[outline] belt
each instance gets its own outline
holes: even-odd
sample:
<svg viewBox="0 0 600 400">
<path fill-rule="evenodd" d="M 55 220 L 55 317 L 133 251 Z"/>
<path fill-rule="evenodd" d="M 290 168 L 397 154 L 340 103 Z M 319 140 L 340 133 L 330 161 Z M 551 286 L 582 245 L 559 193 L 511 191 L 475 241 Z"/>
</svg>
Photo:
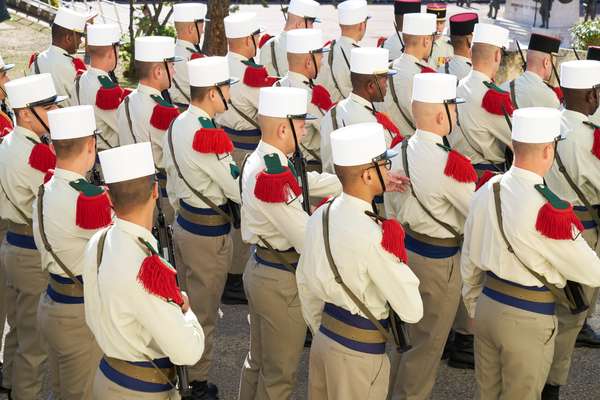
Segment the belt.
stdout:
<svg viewBox="0 0 600 400">
<path fill-rule="evenodd" d="M 159 169 L 156 175 L 158 180 L 158 184 L 161 196 L 167 199 L 168 195 L 166 188 L 167 184 L 167 175 L 165 170 L 163 169 Z"/>
<path fill-rule="evenodd" d="M 320 161 L 316 160 L 307 160 L 306 165 L 306 171 L 309 172 L 313 171 L 321 173 L 322 171 L 322 164 Z"/>
<path fill-rule="evenodd" d="M 100 369 L 108 379 L 117 384 L 131 390 L 142 392 L 159 392 L 168 391 L 172 389 L 174 385 L 176 374 L 175 368 L 168 358 L 164 358 L 153 360 L 154 364 L 159 368 L 161 372 L 157 370 L 151 362 L 130 362 L 104 356 L 100 363 Z"/>
<path fill-rule="evenodd" d="M 251 151 L 255 150 L 261 138 L 261 132 L 259 129 L 245 130 L 236 130 L 226 127 L 222 127 L 229 136 L 232 141 L 235 148 L 238 149 Z"/>
<path fill-rule="evenodd" d="M 582 223 L 585 229 L 592 229 L 597 226 L 596 222 L 592 218 L 592 216 L 585 206 L 574 206 L 574 211 L 577 217 Z M 600 214 L 600 204 L 592 206 L 596 213 Z"/>
<path fill-rule="evenodd" d="M 228 234 L 231 229 L 231 223 L 211 208 L 200 208 L 194 207 L 181 200 L 179 202 L 180 206 L 177 217 L 177 222 L 184 230 L 197 235 L 214 237 Z M 218 207 L 227 213 L 230 213 L 227 204 Z"/>
<path fill-rule="evenodd" d="M 502 164 L 481 163 L 477 164 L 472 165 L 476 170 L 485 171 L 493 171 L 504 172 L 505 170 L 505 164 L 501 163 Z"/>
<path fill-rule="evenodd" d="M 300 256 L 293 247 L 284 251 L 277 250 L 273 251 L 266 248 L 257 245 L 256 250 L 254 254 L 255 260 L 262 265 L 290 272 L 288 268 L 283 264 L 281 262 L 281 257 L 292 266 L 296 268 Z"/>
<path fill-rule="evenodd" d="M 49 276 L 49 284 L 47 288 L 47 293 L 50 298 L 56 302 L 66 304 L 84 304 L 83 290 L 70 279 L 59 275 L 50 273 Z M 75 277 L 83 284 L 83 280 L 81 275 Z"/>
<path fill-rule="evenodd" d="M 33 237 L 33 231 L 32 226 L 25 224 L 18 224 L 13 222 L 9 220 L 8 222 L 7 231 L 13 232 L 15 234 Z"/>
<path fill-rule="evenodd" d="M 356 351 L 372 354 L 383 354 L 385 350 L 386 339 L 370 320 L 361 316 L 353 314 L 346 310 L 330 303 L 325 303 L 320 327 L 319 331 L 329 338 L 346 347 Z M 388 319 L 378 321 L 386 328 L 388 327 Z"/>
<path fill-rule="evenodd" d="M 415 232 L 405 225 L 404 228 L 406 234 L 405 239 L 405 245 L 406 249 L 418 254 L 426 257 L 438 259 L 451 257 L 458 253 L 460 247 L 457 238 L 436 238 Z"/>
<path fill-rule="evenodd" d="M 38 250 L 34 240 L 32 234 L 22 234 L 14 231 L 16 230 L 20 232 L 27 231 L 31 232 L 31 228 L 27 225 L 20 225 L 9 222 L 9 226 L 8 230 L 6 234 L 6 239 L 8 243 L 16 247 L 33 250 Z"/>
<path fill-rule="evenodd" d="M 490 298 L 500 303 L 524 310 L 540 314 L 551 315 L 555 315 L 555 299 L 551 292 L 545 287 L 525 286 L 503 279 L 488 271 L 483 293 Z"/>
</svg>

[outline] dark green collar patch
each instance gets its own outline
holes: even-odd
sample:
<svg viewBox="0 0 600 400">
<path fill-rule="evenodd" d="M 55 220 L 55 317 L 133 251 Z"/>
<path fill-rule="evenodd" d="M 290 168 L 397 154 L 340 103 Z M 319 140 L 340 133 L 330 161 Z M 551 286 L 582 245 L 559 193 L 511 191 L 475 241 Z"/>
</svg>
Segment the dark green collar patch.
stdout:
<svg viewBox="0 0 600 400">
<path fill-rule="evenodd" d="M 262 65 L 258 64 L 252 60 L 245 60 L 247 61 L 242 61 L 243 64 L 250 67 L 255 68 L 260 68 L 264 67 Z"/>
<path fill-rule="evenodd" d="M 117 86 L 112 80 L 110 77 L 103 75 L 97 76 L 100 83 L 104 89 L 111 89 Z"/>
<path fill-rule="evenodd" d="M 284 172 L 285 171 L 280 161 L 279 156 L 275 153 L 271 153 L 273 154 L 268 154 L 264 156 L 264 160 L 266 168 L 266 172 L 269 174 L 279 174 Z"/>
<path fill-rule="evenodd" d="M 70 186 L 87 197 L 94 197 L 100 195 L 104 193 L 104 188 L 96 186 L 88 182 L 84 179 L 77 179 L 79 180 L 69 182 Z"/>
<path fill-rule="evenodd" d="M 483 83 L 487 88 L 495 91 L 501 93 L 507 93 L 509 92 L 505 91 L 498 86 L 494 83 L 492 82 L 484 81 Z"/>
<path fill-rule="evenodd" d="M 151 98 L 157 103 L 162 106 L 167 107 L 173 107 L 173 105 L 162 97 L 162 96 L 155 95 L 151 95 Z"/>
<path fill-rule="evenodd" d="M 204 117 L 199 117 L 198 120 L 202 127 L 203 128 L 211 129 L 215 129 L 216 127 L 212 120 L 208 118 Z"/>
<path fill-rule="evenodd" d="M 230 164 L 230 173 L 233 178 L 236 179 L 240 176 L 240 170 L 238 166 L 234 164 Z"/>
<path fill-rule="evenodd" d="M 546 185 L 542 184 L 536 184 L 535 189 L 556 209 L 566 209 L 570 207 L 570 203 L 561 199 L 549 189 Z"/>
<path fill-rule="evenodd" d="M 436 143 L 436 145 L 447 152 L 450 152 L 452 149 L 449 147 L 445 145 L 438 143 Z"/>
</svg>

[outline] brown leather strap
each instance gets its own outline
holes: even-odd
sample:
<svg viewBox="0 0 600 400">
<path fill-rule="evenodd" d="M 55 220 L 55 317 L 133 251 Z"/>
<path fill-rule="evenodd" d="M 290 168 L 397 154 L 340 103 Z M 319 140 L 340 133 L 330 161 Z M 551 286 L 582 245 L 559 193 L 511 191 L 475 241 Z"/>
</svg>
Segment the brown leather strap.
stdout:
<svg viewBox="0 0 600 400">
<path fill-rule="evenodd" d="M 271 253 L 273 256 L 277 258 L 278 262 L 284 266 L 290 272 L 294 274 L 295 274 L 296 270 L 296 269 L 278 250 L 274 249 L 274 247 L 265 239 L 261 236 L 257 234 L 257 236 L 259 239 Z"/>
<path fill-rule="evenodd" d="M 393 76 L 389 76 L 389 82 L 388 86 L 389 86 L 393 101 L 395 104 L 401 115 L 405 121 L 411 128 L 413 130 L 417 129 L 416 128 L 414 124 L 410 119 L 404 112 L 400 106 L 398 97 L 395 86 L 394 85 L 394 78 Z"/>
<path fill-rule="evenodd" d="M 333 70 L 334 52 L 334 50 L 336 43 L 335 39 L 331 42 L 330 51 L 328 57 L 328 64 L 330 68 L 330 71 L 334 85 L 342 97 L 344 97 L 344 95 L 338 83 Z"/>
<path fill-rule="evenodd" d="M 187 101 L 189 103 L 190 103 L 190 99 L 189 95 L 186 94 L 181 87 L 175 78 L 172 79 L 173 83 L 178 91 L 182 94 Z"/>
<path fill-rule="evenodd" d="M 34 70 L 35 74 L 40 74 L 40 70 L 38 60 L 39 53 L 35 58 L 34 61 Z"/>
<path fill-rule="evenodd" d="M 334 131 L 340 128 L 337 120 L 337 105 L 336 105 L 331 109 L 331 113 L 332 125 Z"/>
<path fill-rule="evenodd" d="M 517 101 L 516 100 L 515 81 L 516 80 L 511 80 L 509 84 L 511 100 L 515 109 L 518 109 Z"/>
<path fill-rule="evenodd" d="M 235 106 L 231 100 L 229 100 L 228 104 L 246 121 L 250 124 L 256 129 L 260 130 L 260 127 L 257 122 L 244 113 L 237 107 Z"/>
<path fill-rule="evenodd" d="M 77 99 L 78 104 L 81 105 L 80 94 L 80 80 L 82 75 L 80 74 L 75 76 L 75 87 Z"/>
<path fill-rule="evenodd" d="M 30 227 L 32 226 L 32 220 L 26 216 L 26 215 L 9 197 L 2 184 L 1 179 L 0 182 L 0 188 L 2 191 L 4 195 L 7 200 L 13 207 L 21 217 L 22 218 L 27 222 L 24 223 Z"/>
<path fill-rule="evenodd" d="M 242 161 L 240 169 L 240 174 L 238 182 L 239 189 L 240 195 L 240 202 L 242 202 L 242 194 L 243 190 L 242 185 L 243 174 L 247 160 L 250 154 L 251 153 L 246 153 Z"/>
<path fill-rule="evenodd" d="M 294 248 L 285 251 L 273 250 L 259 246 L 256 246 L 256 256 L 268 262 L 277 263 L 281 263 L 282 258 L 285 262 L 291 266 L 298 263 L 300 255 L 296 251 Z"/>
<path fill-rule="evenodd" d="M 272 40 L 270 44 L 270 48 L 272 60 L 272 64 L 274 68 L 277 75 L 277 76 L 281 76 L 280 73 L 277 60 L 275 48 L 275 40 Z"/>
<path fill-rule="evenodd" d="M 103 255 L 106 238 L 108 231 L 111 228 L 106 228 L 102 234 L 101 235 L 99 239 L 97 250 L 97 271 L 98 271 L 103 258 Z"/>
<path fill-rule="evenodd" d="M 149 361 L 153 367 L 144 367 L 136 365 L 126 361 L 106 356 L 104 356 L 105 362 L 113 369 L 126 376 L 145 382 L 157 384 L 167 384 L 174 385 L 176 374 L 175 367 L 165 368 L 159 368 L 153 360 L 149 360 Z"/>
<path fill-rule="evenodd" d="M 131 133 L 134 143 L 138 143 L 134 133 L 130 111 L 130 105 L 129 107 L 130 100 L 128 95 L 124 99 L 125 107 L 125 111 L 129 129 Z"/>
<path fill-rule="evenodd" d="M 451 238 L 437 238 L 433 237 L 413 231 L 407 223 L 403 227 L 407 235 L 419 241 L 436 246 L 443 247 L 458 247 L 461 245 L 455 237 Z"/>
</svg>

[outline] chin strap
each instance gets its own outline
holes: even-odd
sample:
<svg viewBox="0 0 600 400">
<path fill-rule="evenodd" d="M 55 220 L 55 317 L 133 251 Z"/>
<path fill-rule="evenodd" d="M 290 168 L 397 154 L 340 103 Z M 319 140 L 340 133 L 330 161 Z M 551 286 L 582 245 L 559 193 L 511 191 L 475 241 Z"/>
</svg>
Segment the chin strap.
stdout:
<svg viewBox="0 0 600 400">
<path fill-rule="evenodd" d="M 221 86 L 216 86 L 217 91 L 223 103 L 226 112 L 227 111 L 229 110 L 229 106 L 228 103 L 225 98 L 220 87 Z"/>
<path fill-rule="evenodd" d="M 50 133 L 50 130 L 48 126 L 41 118 L 37 112 L 34 107 L 28 107 L 30 111 L 34 114 L 35 117 L 40 123 L 48 134 Z M 48 144 L 47 142 L 46 144 Z"/>
</svg>

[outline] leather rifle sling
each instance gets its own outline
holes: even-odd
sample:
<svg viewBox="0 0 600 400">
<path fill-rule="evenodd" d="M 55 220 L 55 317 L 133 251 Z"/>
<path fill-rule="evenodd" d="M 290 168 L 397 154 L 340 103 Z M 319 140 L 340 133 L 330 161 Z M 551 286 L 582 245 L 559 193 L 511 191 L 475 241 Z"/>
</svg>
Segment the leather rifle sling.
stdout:
<svg viewBox="0 0 600 400">
<path fill-rule="evenodd" d="M 257 122 L 250 118 L 249 116 L 242 112 L 239 108 L 235 106 L 231 100 L 230 99 L 229 104 L 243 119 L 249 123 L 256 129 L 260 130 L 260 127 Z"/>
<path fill-rule="evenodd" d="M 512 101 L 514 108 L 517 109 L 519 108 L 517 104 L 516 98 L 515 81 L 516 80 L 511 80 L 509 84 L 511 101 Z"/>
<path fill-rule="evenodd" d="M 78 104 L 81 105 L 80 94 L 80 80 L 82 75 L 80 74 L 81 75 L 77 75 L 75 79 L 75 88 L 77 99 Z"/>
<path fill-rule="evenodd" d="M 134 143 L 138 143 L 134 133 L 133 129 L 131 116 L 130 111 L 130 106 L 129 95 L 124 98 L 125 107 L 125 111 L 128 124 Z"/>
<path fill-rule="evenodd" d="M 417 128 L 415 126 L 406 114 L 405 114 L 400 105 L 396 90 L 394 84 L 394 78 L 393 76 L 389 76 L 389 82 L 388 86 L 389 86 L 393 101 L 394 102 L 402 117 L 412 130 L 414 130 Z"/>
<path fill-rule="evenodd" d="M 34 60 L 34 70 L 35 74 L 40 74 L 40 70 L 38 60 L 38 56 L 37 54 Z"/>
<path fill-rule="evenodd" d="M 270 53 L 271 51 L 272 64 L 275 70 L 277 76 L 281 76 L 280 73 L 277 60 L 275 48 L 275 42 L 273 39 L 270 44 Z"/>
<path fill-rule="evenodd" d="M 344 95 L 338 83 L 333 70 L 334 53 L 334 49 L 336 44 L 336 42 L 334 39 L 331 43 L 330 51 L 328 57 L 328 63 L 333 82 L 336 88 L 342 97 L 344 97 Z"/>
<path fill-rule="evenodd" d="M 393 339 L 389 332 L 372 313 L 368 308 L 352 291 L 345 283 L 342 278 L 333 258 L 331 251 L 329 232 L 329 216 L 330 208 L 335 199 L 335 198 L 327 203 L 325 210 L 322 215 L 323 234 L 325 251 L 329 266 L 334 276 L 335 280 L 352 301 L 385 338 L 388 342 Z"/>
<path fill-rule="evenodd" d="M 175 78 L 172 79 L 174 80 L 172 80 L 176 88 L 184 97 L 188 102 L 189 104 L 190 102 L 190 96 L 187 95 L 183 90 Z"/>
<path fill-rule="evenodd" d="M 83 291 L 83 284 L 55 253 L 51 245 L 48 240 L 45 230 L 43 207 L 43 201 L 45 192 L 45 188 L 43 184 L 39 186 L 38 192 L 37 203 L 38 225 L 40 236 L 44 245 L 45 250 L 49 253 L 60 268 L 72 281 L 76 285 Z"/>
</svg>

